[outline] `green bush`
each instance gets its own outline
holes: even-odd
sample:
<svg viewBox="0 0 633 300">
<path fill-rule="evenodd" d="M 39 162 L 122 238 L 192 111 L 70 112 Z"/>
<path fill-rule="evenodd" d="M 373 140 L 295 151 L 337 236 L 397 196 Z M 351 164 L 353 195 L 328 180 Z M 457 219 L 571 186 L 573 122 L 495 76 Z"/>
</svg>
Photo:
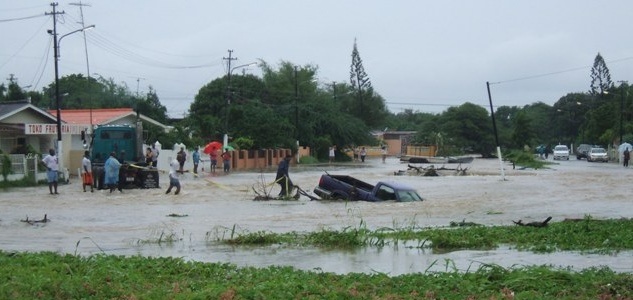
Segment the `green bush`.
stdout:
<svg viewBox="0 0 633 300">
<path fill-rule="evenodd" d="M 12 170 L 11 161 L 8 155 L 2 153 L 0 157 L 1 163 L 1 167 L 0 171 L 3 177 L 3 181 L 6 182 L 7 180 L 8 175 L 12 173 Z"/>
<path fill-rule="evenodd" d="M 542 168 L 551 163 L 539 159 L 535 159 L 535 155 L 531 152 L 518 150 L 512 150 L 504 154 L 504 159 L 513 162 L 516 166 L 520 166 L 537 169 Z"/>
</svg>

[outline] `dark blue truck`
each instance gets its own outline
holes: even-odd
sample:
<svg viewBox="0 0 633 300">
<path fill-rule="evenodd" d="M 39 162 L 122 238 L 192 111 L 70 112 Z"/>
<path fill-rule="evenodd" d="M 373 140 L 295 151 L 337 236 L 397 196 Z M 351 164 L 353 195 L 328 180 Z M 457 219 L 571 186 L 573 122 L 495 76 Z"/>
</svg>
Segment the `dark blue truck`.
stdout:
<svg viewBox="0 0 633 300">
<path fill-rule="evenodd" d="M 418 194 L 416 190 L 406 185 L 400 183 L 386 182 L 378 182 L 375 186 L 350 176 L 344 175 L 337 175 L 323 174 L 320 179 L 318 186 L 314 188 L 314 193 L 323 199 L 328 200 L 370 201 L 374 202 L 379 201 L 387 201 L 389 200 L 401 202 L 422 201 L 422 197 Z"/>
</svg>

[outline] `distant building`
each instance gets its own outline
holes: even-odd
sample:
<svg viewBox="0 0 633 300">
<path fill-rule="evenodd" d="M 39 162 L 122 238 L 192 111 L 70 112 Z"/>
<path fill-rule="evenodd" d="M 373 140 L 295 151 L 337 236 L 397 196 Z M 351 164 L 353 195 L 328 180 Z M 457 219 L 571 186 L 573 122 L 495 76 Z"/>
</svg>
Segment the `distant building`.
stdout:
<svg viewBox="0 0 633 300">
<path fill-rule="evenodd" d="M 396 156 L 405 155 L 407 148 L 410 144 L 410 142 L 417 131 L 373 131 L 371 134 L 377 139 L 387 146 L 387 154 L 390 156 Z"/>
</svg>

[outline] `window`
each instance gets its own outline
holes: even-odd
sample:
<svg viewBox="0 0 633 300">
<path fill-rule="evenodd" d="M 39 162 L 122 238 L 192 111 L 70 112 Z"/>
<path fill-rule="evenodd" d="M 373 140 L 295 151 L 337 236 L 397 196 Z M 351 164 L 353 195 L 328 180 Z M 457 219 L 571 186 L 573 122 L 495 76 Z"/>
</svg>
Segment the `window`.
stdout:
<svg viewBox="0 0 633 300">
<path fill-rule="evenodd" d="M 396 197 L 394 189 L 390 187 L 383 185 L 379 188 L 379 189 L 377 193 L 377 198 L 381 200 L 396 200 Z"/>
<path fill-rule="evenodd" d="M 108 139 L 123 140 L 123 139 L 127 140 L 131 140 L 132 138 L 132 131 L 111 130 L 105 130 L 101 132 L 100 137 L 102 139 Z"/>
<path fill-rule="evenodd" d="M 418 201 L 422 201 L 423 199 L 418 195 L 416 191 L 408 190 L 401 190 L 403 191 L 398 191 L 398 195 L 401 202 L 407 202 Z"/>
</svg>

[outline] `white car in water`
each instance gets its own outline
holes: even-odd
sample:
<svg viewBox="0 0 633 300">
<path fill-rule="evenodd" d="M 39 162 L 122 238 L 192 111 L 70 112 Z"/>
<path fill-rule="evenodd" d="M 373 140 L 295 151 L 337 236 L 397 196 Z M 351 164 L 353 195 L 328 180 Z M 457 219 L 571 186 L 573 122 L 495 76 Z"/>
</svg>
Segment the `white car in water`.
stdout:
<svg viewBox="0 0 633 300">
<path fill-rule="evenodd" d="M 553 154 L 553 159 L 556 160 L 569 160 L 569 156 L 570 152 L 569 148 L 565 145 L 557 145 L 554 147 Z"/>
</svg>

